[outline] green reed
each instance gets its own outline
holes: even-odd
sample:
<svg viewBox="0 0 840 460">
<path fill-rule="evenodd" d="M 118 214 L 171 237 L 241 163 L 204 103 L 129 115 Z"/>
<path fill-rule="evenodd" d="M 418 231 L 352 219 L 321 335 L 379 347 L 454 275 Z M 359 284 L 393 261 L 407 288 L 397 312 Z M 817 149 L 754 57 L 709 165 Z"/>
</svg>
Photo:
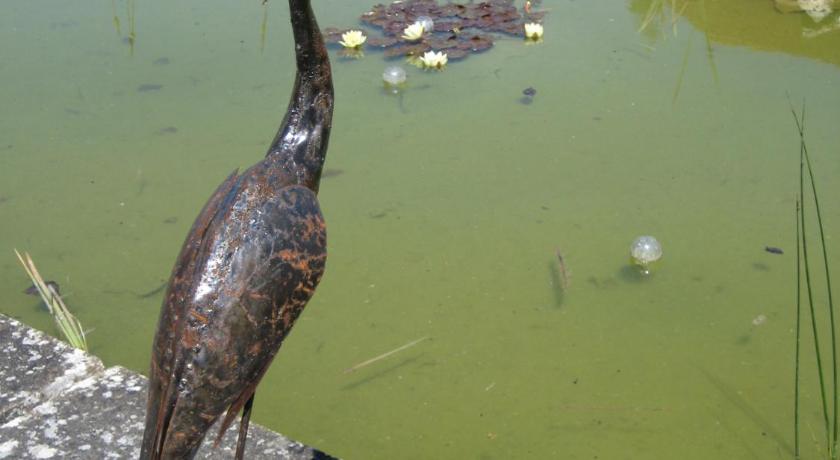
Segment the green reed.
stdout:
<svg viewBox="0 0 840 460">
<path fill-rule="evenodd" d="M 70 311 L 56 290 L 46 283 L 41 276 L 29 254 L 25 252 L 21 255 L 15 248 L 15 252 L 21 264 L 30 278 L 47 307 L 57 326 L 71 345 L 84 351 L 88 351 L 85 332 L 80 322 Z"/>
<path fill-rule="evenodd" d="M 795 370 L 795 399 L 794 418 L 795 440 L 795 458 L 800 459 L 799 420 L 800 409 L 799 405 L 800 333 L 801 271 L 804 266 L 805 285 L 811 321 L 815 352 L 828 457 L 837 460 L 838 450 L 838 388 L 836 335 L 833 302 L 826 243 L 821 210 L 812 167 L 805 138 L 805 110 L 804 105 L 800 114 L 791 108 L 800 138 L 800 160 L 799 191 L 797 203 L 797 252 L 796 273 L 797 285 L 796 294 L 797 316 Z M 832 405 L 829 411 L 826 392 L 825 373 L 818 332 L 807 242 L 805 192 L 806 170 L 819 231 L 819 244 L 822 250 L 828 306 L 830 339 L 831 341 Z"/>
<path fill-rule="evenodd" d="M 794 406 L 794 454 L 796 460 L 800 460 L 800 441 L 799 432 L 800 410 L 799 406 L 800 392 L 800 346 L 801 342 L 800 338 L 801 334 L 801 255 L 800 240 L 801 236 L 800 219 L 800 202 L 797 198 L 796 205 L 796 288 L 796 318 L 795 341 L 795 382 L 794 391 L 795 395 Z"/>
</svg>

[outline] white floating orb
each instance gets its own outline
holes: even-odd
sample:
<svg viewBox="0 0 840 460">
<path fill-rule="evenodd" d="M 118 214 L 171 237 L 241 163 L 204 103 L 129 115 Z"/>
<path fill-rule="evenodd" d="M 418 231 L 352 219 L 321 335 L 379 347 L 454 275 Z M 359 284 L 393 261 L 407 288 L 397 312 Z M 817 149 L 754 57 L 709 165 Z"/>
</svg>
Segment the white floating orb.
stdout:
<svg viewBox="0 0 840 460">
<path fill-rule="evenodd" d="M 646 269 L 648 265 L 659 260 L 662 256 L 662 249 L 660 244 L 653 236 L 640 236 L 634 240 L 631 246 L 630 252 L 634 263 Z"/>
<path fill-rule="evenodd" d="M 396 86 L 404 84 L 407 78 L 405 70 L 399 66 L 388 66 L 384 71 L 382 76 L 385 83 L 392 86 Z"/>
<path fill-rule="evenodd" d="M 434 27 L 434 23 L 431 17 L 427 16 L 419 16 L 416 20 L 415 22 L 419 23 L 422 25 L 425 32 L 432 32 Z"/>
</svg>

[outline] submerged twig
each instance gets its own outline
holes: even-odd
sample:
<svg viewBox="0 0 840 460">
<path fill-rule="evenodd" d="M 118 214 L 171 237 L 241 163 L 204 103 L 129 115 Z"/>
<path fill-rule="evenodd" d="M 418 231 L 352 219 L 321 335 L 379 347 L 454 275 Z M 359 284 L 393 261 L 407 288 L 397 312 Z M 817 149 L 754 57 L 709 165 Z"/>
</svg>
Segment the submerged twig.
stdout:
<svg viewBox="0 0 840 460">
<path fill-rule="evenodd" d="M 260 29 L 260 51 L 263 53 L 265 46 L 267 31 L 268 13 L 267 0 L 264 0 L 262 4 L 263 6 L 263 15 L 261 24 Z"/>
<path fill-rule="evenodd" d="M 381 360 L 386 358 L 398 352 L 402 351 L 415 345 L 429 338 L 429 336 L 425 336 L 401 346 L 397 348 L 360 363 L 353 366 L 349 368 L 344 370 L 344 374 L 350 373 Z"/>
<path fill-rule="evenodd" d="M 566 265 L 564 256 L 563 255 L 559 248 L 555 248 L 555 253 L 557 260 L 558 264 L 558 268 L 557 277 L 558 284 L 563 291 L 567 290 L 569 283 L 569 272 Z"/>
</svg>

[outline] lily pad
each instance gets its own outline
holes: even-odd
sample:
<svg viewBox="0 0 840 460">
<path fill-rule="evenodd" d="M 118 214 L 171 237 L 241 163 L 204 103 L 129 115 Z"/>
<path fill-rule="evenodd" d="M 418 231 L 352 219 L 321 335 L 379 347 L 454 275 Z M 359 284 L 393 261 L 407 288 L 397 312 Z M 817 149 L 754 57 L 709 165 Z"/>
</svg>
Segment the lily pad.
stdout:
<svg viewBox="0 0 840 460">
<path fill-rule="evenodd" d="M 384 4 L 376 4 L 360 16 L 361 22 L 371 28 L 378 30 L 381 36 L 369 36 L 366 45 L 370 47 L 383 49 L 386 59 L 401 56 L 417 56 L 429 50 L 445 52 L 450 60 L 462 59 L 471 53 L 483 52 L 492 47 L 499 34 L 524 37 L 524 24 L 528 22 L 538 22 L 546 12 L 532 9 L 542 2 L 532 0 L 530 11 L 516 9 L 513 0 L 490 0 L 477 2 L 439 4 L 436 0 L 407 0 Z M 403 38 L 405 28 L 417 21 L 422 15 L 434 20 L 433 30 L 425 32 L 419 40 L 410 41 Z M 342 33 L 350 29 L 328 28 L 323 31 L 327 43 L 338 44 Z"/>
</svg>

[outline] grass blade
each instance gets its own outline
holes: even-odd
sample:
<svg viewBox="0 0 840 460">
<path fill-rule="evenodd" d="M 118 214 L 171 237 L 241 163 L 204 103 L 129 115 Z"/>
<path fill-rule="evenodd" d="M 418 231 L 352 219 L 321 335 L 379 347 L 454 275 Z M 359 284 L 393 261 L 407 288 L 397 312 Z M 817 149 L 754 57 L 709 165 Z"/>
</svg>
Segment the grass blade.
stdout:
<svg viewBox="0 0 840 460">
<path fill-rule="evenodd" d="M 834 309 L 829 266 L 824 228 L 813 171 L 804 135 L 804 106 L 803 104 L 802 117 L 802 123 L 797 125 L 800 132 L 802 154 L 807 168 L 813 196 L 822 252 L 825 277 L 830 325 L 832 358 L 833 413 L 831 446 L 832 458 L 837 458 L 838 449 L 838 376 L 837 353 L 837 344 Z"/>
<path fill-rule="evenodd" d="M 805 106 L 803 102 L 801 113 L 797 114 L 791 103 L 791 109 L 800 139 L 800 158 L 799 201 L 800 205 L 798 233 L 800 237 L 802 253 L 801 253 L 805 271 L 805 281 L 811 318 L 820 388 L 827 446 L 828 458 L 836 459 L 838 452 L 838 387 L 837 345 L 834 309 L 826 242 L 821 210 L 812 166 L 808 152 L 805 136 Z M 829 320 L 829 328 L 831 343 L 832 403 L 832 419 L 829 423 L 829 412 L 824 379 L 821 350 L 819 343 L 814 305 L 813 290 L 810 273 L 810 265 L 808 257 L 808 247 L 806 237 L 804 196 L 805 191 L 806 169 L 808 174 L 818 227 L 825 274 Z M 797 260 L 797 270 L 799 270 L 799 260 Z M 797 419 L 794 424 L 799 424 Z"/>
<path fill-rule="evenodd" d="M 45 283 L 29 254 L 25 252 L 22 256 L 15 248 L 15 254 L 35 286 L 53 318 L 57 326 L 70 344 L 77 348 L 87 351 L 87 343 L 84 329 L 78 319 L 72 314 L 64 303 L 62 299 L 54 289 Z"/>
<path fill-rule="evenodd" d="M 795 341 L 795 384 L 794 391 L 795 395 L 794 408 L 794 456 L 795 460 L 800 460 L 800 439 L 799 435 L 800 405 L 800 379 L 801 311 L 801 274 L 800 255 L 801 251 L 800 244 L 801 240 L 800 229 L 800 202 L 797 198 L 796 205 L 796 288 L 796 318 Z"/>
</svg>

